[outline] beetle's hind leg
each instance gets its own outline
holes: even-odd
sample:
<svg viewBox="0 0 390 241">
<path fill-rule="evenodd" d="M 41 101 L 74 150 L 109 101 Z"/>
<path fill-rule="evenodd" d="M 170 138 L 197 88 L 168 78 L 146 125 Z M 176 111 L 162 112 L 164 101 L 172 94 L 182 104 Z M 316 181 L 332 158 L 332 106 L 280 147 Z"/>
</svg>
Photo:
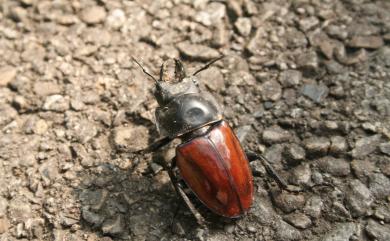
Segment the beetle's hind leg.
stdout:
<svg viewBox="0 0 390 241">
<path fill-rule="evenodd" d="M 186 194 L 183 189 L 179 184 L 179 181 L 174 172 L 173 169 L 176 165 L 176 160 L 174 157 L 171 162 L 171 166 L 169 168 L 165 162 L 164 167 L 164 169 L 166 169 L 170 178 L 171 181 L 177 193 L 181 198 L 189 209 L 196 219 L 198 224 L 201 226 L 206 227 L 206 222 L 202 215 L 200 214 Z"/>
<path fill-rule="evenodd" d="M 274 170 L 272 166 L 266 158 L 262 155 L 252 151 L 248 150 L 245 151 L 245 152 L 250 163 L 251 162 L 256 160 L 260 160 L 265 168 L 268 174 L 269 175 L 277 182 L 280 187 L 281 188 L 290 191 L 300 191 L 299 188 L 294 186 L 288 185 L 286 181 Z"/>
</svg>

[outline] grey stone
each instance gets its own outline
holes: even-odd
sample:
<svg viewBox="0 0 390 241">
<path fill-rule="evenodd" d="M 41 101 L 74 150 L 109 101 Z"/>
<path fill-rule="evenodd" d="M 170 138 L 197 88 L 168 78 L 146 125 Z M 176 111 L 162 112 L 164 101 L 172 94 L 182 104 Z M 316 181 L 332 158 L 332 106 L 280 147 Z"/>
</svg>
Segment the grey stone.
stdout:
<svg viewBox="0 0 390 241">
<path fill-rule="evenodd" d="M 369 236 L 370 236 L 376 239 L 374 240 L 381 241 L 386 241 L 390 240 L 390 225 L 388 224 L 382 225 L 371 219 L 370 219 L 367 224 L 366 228 L 365 229 Z"/>
<path fill-rule="evenodd" d="M 309 198 L 308 199 L 303 210 L 304 210 L 305 214 L 306 214 L 314 218 L 316 218 L 320 217 L 323 206 L 324 205 L 322 200 L 321 197 L 317 196 L 313 196 Z"/>
<path fill-rule="evenodd" d="M 45 82 L 39 81 L 35 83 L 34 82 L 33 88 L 34 92 L 39 96 L 45 97 L 46 96 L 58 94 L 62 93 L 61 92 L 61 88 L 59 85 L 52 82 Z"/>
<path fill-rule="evenodd" d="M 329 90 L 327 86 L 323 85 L 311 84 L 305 84 L 302 89 L 301 91 L 303 95 L 309 98 L 313 101 L 317 103 L 319 103 L 323 102 L 328 95 L 329 94 Z"/>
<path fill-rule="evenodd" d="M 245 36 L 243 37 L 249 36 L 249 35 L 251 32 L 252 26 L 250 18 L 243 17 L 239 17 L 234 24 L 236 28 L 240 35 Z"/>
<path fill-rule="evenodd" d="M 114 129 L 112 134 L 113 138 L 113 142 L 115 146 L 116 149 L 122 151 L 127 151 L 131 152 L 138 151 L 144 149 L 148 146 L 149 131 L 146 127 L 142 126 L 124 126 L 122 127 L 117 127 Z"/>
<path fill-rule="evenodd" d="M 322 39 L 318 44 L 319 44 L 319 48 L 320 50 L 327 59 L 331 60 L 333 57 L 334 52 L 335 44 L 334 42 L 327 38 L 326 39 Z"/>
<path fill-rule="evenodd" d="M 350 241 L 350 238 L 357 232 L 357 228 L 355 223 L 338 223 L 333 229 L 318 239 L 318 241 Z"/>
<path fill-rule="evenodd" d="M 317 17 L 313 16 L 306 18 L 300 20 L 299 23 L 299 27 L 301 30 L 305 32 L 312 29 L 318 25 L 319 23 L 319 21 Z"/>
<path fill-rule="evenodd" d="M 80 16 L 81 20 L 88 24 L 96 24 L 101 22 L 105 19 L 107 14 L 105 9 L 103 7 L 99 6 L 91 6 L 93 7 L 88 7 L 82 10 Z"/>
<path fill-rule="evenodd" d="M 235 225 L 233 224 L 228 224 L 224 225 L 224 231 L 228 233 L 233 233 L 235 229 Z"/>
<path fill-rule="evenodd" d="M 250 161 L 250 166 L 253 174 L 254 176 L 258 176 L 265 177 L 267 172 L 266 171 L 266 170 L 263 164 L 259 161 L 252 161 L 251 163 Z"/>
<path fill-rule="evenodd" d="M 25 133 L 30 134 L 34 133 L 37 134 L 43 134 L 47 131 L 48 127 L 48 125 L 46 121 L 38 118 L 35 116 L 30 116 L 32 117 L 28 118 L 24 124 L 23 128 Z"/>
<path fill-rule="evenodd" d="M 380 220 L 384 220 L 386 223 L 390 223 L 390 207 L 385 205 L 383 206 L 378 206 L 375 211 L 374 214 L 375 217 Z"/>
<path fill-rule="evenodd" d="M 314 184 L 322 184 L 324 181 L 323 175 L 320 172 L 315 170 L 314 172 L 313 170 L 312 176 L 313 177 L 311 177 Z"/>
<path fill-rule="evenodd" d="M 280 144 L 275 144 L 266 150 L 266 151 L 264 155 L 268 160 L 270 162 L 273 164 L 280 164 L 282 160 L 282 154 L 284 147 Z"/>
<path fill-rule="evenodd" d="M 352 180 L 349 184 L 349 188 L 346 194 L 346 205 L 349 210 L 350 210 L 353 217 L 357 217 L 365 215 L 368 211 L 372 203 L 373 203 L 374 199 L 369 189 L 362 183 L 358 180 Z"/>
<path fill-rule="evenodd" d="M 379 134 L 371 136 L 367 137 L 364 137 L 356 141 L 355 146 L 355 147 L 352 151 L 352 156 L 355 158 L 362 158 L 370 154 L 375 151 L 380 143 L 381 135 Z"/>
<path fill-rule="evenodd" d="M 98 130 L 96 126 L 93 122 L 90 121 L 85 119 L 79 120 L 80 119 L 76 119 L 66 123 L 67 128 L 70 130 L 70 134 L 73 138 L 74 139 L 82 144 L 84 144 L 88 142 L 94 138 L 97 134 Z"/>
<path fill-rule="evenodd" d="M 227 81 L 228 84 L 232 86 L 252 86 L 256 84 L 256 80 L 254 76 L 248 71 L 239 70 L 237 71 L 233 71 L 233 72 L 229 74 Z"/>
<path fill-rule="evenodd" d="M 107 17 L 105 22 L 107 26 L 113 29 L 118 29 L 122 27 L 126 20 L 126 16 L 124 11 L 122 9 L 118 8 L 111 11 Z"/>
<path fill-rule="evenodd" d="M 219 68 L 212 66 L 206 70 L 199 73 L 198 75 L 199 77 L 202 81 L 210 90 L 215 91 L 221 91 L 224 87 L 225 82 L 224 81 L 224 77 Z"/>
<path fill-rule="evenodd" d="M 383 39 L 379 36 L 354 36 L 348 43 L 349 46 L 352 47 L 359 48 L 376 49 L 381 47 L 385 44 L 384 43 Z"/>
<path fill-rule="evenodd" d="M 105 189 L 98 189 L 96 190 L 86 190 L 81 193 L 79 197 L 85 207 L 86 206 L 88 205 L 92 211 L 97 211 L 101 210 L 103 206 L 106 202 L 109 194 L 107 190 Z"/>
<path fill-rule="evenodd" d="M 374 173 L 376 174 L 372 174 L 369 178 L 369 188 L 372 193 L 376 198 L 381 199 L 385 198 L 389 196 L 390 196 L 390 182 L 389 178 L 384 175 L 379 173 Z"/>
<path fill-rule="evenodd" d="M 252 129 L 251 125 L 245 125 L 238 127 L 235 132 L 236 135 L 239 141 L 242 143 L 245 141 L 246 137 Z"/>
<path fill-rule="evenodd" d="M 329 151 L 332 153 L 342 153 L 346 152 L 348 145 L 347 147 L 347 143 L 344 137 L 340 136 L 332 136 L 330 139 L 331 145 Z"/>
<path fill-rule="evenodd" d="M 294 144 L 290 144 L 285 150 L 285 155 L 287 160 L 293 164 L 299 163 L 299 162 L 304 160 L 306 156 L 305 148 L 304 150 L 300 145 Z"/>
<path fill-rule="evenodd" d="M 284 220 L 279 220 L 276 224 L 276 240 L 280 241 L 284 241 L 301 240 L 301 232 L 289 224 L 283 221 Z"/>
<path fill-rule="evenodd" d="M 343 159 L 339 159 L 329 156 L 321 158 L 317 162 L 317 163 L 320 169 L 325 172 L 337 177 L 342 176 L 347 176 L 350 172 L 350 166 L 349 162 Z"/>
<path fill-rule="evenodd" d="M 302 208 L 305 204 L 305 198 L 303 195 L 297 194 L 298 195 L 287 193 L 278 193 L 274 198 L 275 204 L 281 209 L 285 212 L 289 213 L 295 210 Z"/>
<path fill-rule="evenodd" d="M 105 220 L 102 226 L 102 232 L 105 234 L 107 234 L 115 236 L 121 235 L 124 231 L 125 227 L 124 218 L 121 216 L 123 215 L 118 215 L 113 219 Z"/>
<path fill-rule="evenodd" d="M 286 31 L 285 37 L 287 41 L 288 46 L 293 48 L 297 48 L 301 47 L 305 48 L 307 46 L 308 42 L 308 41 L 304 33 L 301 32 L 303 31 L 299 31 L 295 28 L 291 28 Z"/>
<path fill-rule="evenodd" d="M 303 53 L 298 56 L 296 62 L 297 62 L 297 66 L 308 73 L 315 72 L 318 68 L 319 63 L 317 53 L 313 51 L 308 52 L 304 53 Z"/>
<path fill-rule="evenodd" d="M 348 37 L 348 33 L 345 28 L 340 27 L 342 26 L 333 25 L 329 25 L 326 29 L 326 31 L 329 35 L 338 39 L 343 40 L 347 38 Z"/>
<path fill-rule="evenodd" d="M 9 216 L 13 222 L 23 222 L 32 216 L 32 212 L 31 205 L 29 205 L 28 201 L 17 198 L 18 199 L 12 200 L 9 202 L 8 211 Z"/>
<path fill-rule="evenodd" d="M 284 130 L 278 126 L 275 126 L 264 130 L 262 136 L 263 140 L 267 143 L 273 144 L 275 143 L 279 143 L 287 141 L 291 138 L 291 134 L 288 131 Z"/>
<path fill-rule="evenodd" d="M 208 47 L 204 45 L 195 44 L 191 44 L 187 42 L 182 42 L 177 45 L 177 46 L 180 52 L 185 56 L 192 59 L 202 61 L 207 61 L 221 56 L 221 54 L 216 50 L 212 48 Z"/>
<path fill-rule="evenodd" d="M 300 71 L 296 70 L 284 70 L 279 76 L 279 80 L 283 87 L 292 87 L 296 86 L 300 84 L 302 78 L 302 74 Z"/>
<path fill-rule="evenodd" d="M 348 36 L 348 31 L 347 33 L 346 29 L 336 25 L 329 25 L 326 29 L 326 30 L 330 37 L 331 36 L 341 40 L 346 39 Z"/>
<path fill-rule="evenodd" d="M 311 226 L 312 222 L 310 218 L 304 214 L 300 213 L 293 213 L 284 217 L 285 221 L 297 228 L 304 229 L 309 228 L 307 227 Z"/>
<path fill-rule="evenodd" d="M 307 186 L 310 184 L 311 180 L 311 177 L 312 173 L 309 164 L 305 163 L 306 164 L 302 164 L 292 170 L 290 178 L 291 183 L 295 185 L 300 185 Z"/>
<path fill-rule="evenodd" d="M 351 163 L 351 167 L 355 175 L 360 179 L 362 179 L 369 176 L 373 173 L 376 168 L 375 163 L 372 162 L 368 160 L 353 160 Z"/>
<path fill-rule="evenodd" d="M 251 210 L 257 222 L 258 222 L 263 225 L 269 225 L 275 221 L 277 216 L 277 215 L 274 210 L 273 207 L 272 203 L 270 203 L 268 197 L 267 199 L 263 198 L 255 198 L 259 201 L 254 202 L 253 208 Z"/>
<path fill-rule="evenodd" d="M 257 28 L 256 32 L 252 38 L 251 38 L 246 47 L 246 48 L 251 54 L 256 55 L 260 54 L 261 50 L 263 49 L 265 45 L 266 39 L 267 34 L 263 28 Z"/>
<path fill-rule="evenodd" d="M 261 85 L 261 92 L 264 100 L 267 101 L 276 101 L 280 99 L 282 95 L 282 88 L 280 84 L 276 81 L 275 80 L 271 80 L 266 82 Z"/>
<path fill-rule="evenodd" d="M 89 211 L 87 207 L 83 207 L 82 210 L 82 216 L 84 220 L 91 224 L 95 226 L 100 226 L 105 218 L 96 213 Z"/>
<path fill-rule="evenodd" d="M 247 228 L 248 232 L 252 233 L 256 233 L 258 229 L 255 228 L 257 227 L 251 226 L 247 226 Z"/>
<path fill-rule="evenodd" d="M 160 172 L 160 171 L 164 169 L 163 168 L 162 166 L 157 164 L 153 162 L 153 163 L 150 164 L 150 166 L 154 174 L 156 174 Z"/>
<path fill-rule="evenodd" d="M 17 115 L 17 111 L 11 107 L 9 105 L 5 104 L 4 105 L 0 104 L 0 127 L 4 125 L 6 125 L 13 121 L 16 117 Z"/>
<path fill-rule="evenodd" d="M 16 68 L 9 66 L 5 66 L 0 68 L 0 87 L 7 86 L 16 76 L 17 72 Z"/>
<path fill-rule="evenodd" d="M 201 23 L 206 26 L 214 26 L 220 23 L 225 16 L 226 14 L 226 8 L 224 4 L 217 2 L 212 2 L 208 4 L 207 5 L 204 10 L 200 11 L 196 14 L 195 19 L 196 21 Z"/>
<path fill-rule="evenodd" d="M 381 143 L 379 147 L 382 153 L 386 154 L 386 155 L 390 156 L 390 142 L 386 142 L 388 143 Z"/>
<path fill-rule="evenodd" d="M 63 112 L 69 109 L 69 100 L 63 96 L 61 95 L 51 95 L 47 97 L 42 107 L 43 110 L 46 110 L 58 112 Z"/>
<path fill-rule="evenodd" d="M 328 138 L 322 137 L 314 137 L 306 139 L 305 138 L 304 143 L 305 147 L 308 152 L 313 153 L 325 154 L 328 152 L 330 145 L 330 141 Z"/>
<path fill-rule="evenodd" d="M 53 183 L 60 177 L 58 170 L 58 165 L 56 160 L 54 159 L 50 159 L 45 162 L 39 167 L 39 173 L 41 174 L 41 178 L 43 181 L 43 183 L 41 183 L 45 186 L 48 186 Z"/>
</svg>

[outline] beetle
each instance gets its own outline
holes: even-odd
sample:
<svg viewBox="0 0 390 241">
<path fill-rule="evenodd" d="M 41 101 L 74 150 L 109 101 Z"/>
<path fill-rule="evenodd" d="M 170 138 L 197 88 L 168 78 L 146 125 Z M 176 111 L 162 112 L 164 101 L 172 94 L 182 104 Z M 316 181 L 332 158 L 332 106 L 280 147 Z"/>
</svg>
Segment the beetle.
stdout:
<svg viewBox="0 0 390 241">
<path fill-rule="evenodd" d="M 178 182 L 181 177 L 186 184 L 203 204 L 214 213 L 229 218 L 236 218 L 246 214 L 252 205 L 254 188 L 253 177 L 249 164 L 250 160 L 261 160 L 267 171 L 277 182 L 281 187 L 287 187 L 286 183 L 273 169 L 266 159 L 259 154 L 249 151 L 245 151 L 229 124 L 223 117 L 221 109 L 217 102 L 209 92 L 200 90 L 196 75 L 224 56 L 211 61 L 190 75 L 187 75 L 181 61 L 177 59 L 169 59 L 162 64 L 160 70 L 160 76 L 158 80 L 148 73 L 136 59 L 132 58 L 135 63 L 141 68 L 143 72 L 155 81 L 154 95 L 158 103 L 155 113 L 157 130 L 164 137 L 137 153 L 148 153 L 159 149 L 178 137 L 183 142 L 176 147 L 176 155 L 172 160 L 170 165 L 162 164 L 167 171 L 177 193 L 184 201 L 197 220 L 200 225 L 205 226 L 205 220 L 196 209 Z M 180 176 L 173 171 L 177 166 Z"/>
</svg>

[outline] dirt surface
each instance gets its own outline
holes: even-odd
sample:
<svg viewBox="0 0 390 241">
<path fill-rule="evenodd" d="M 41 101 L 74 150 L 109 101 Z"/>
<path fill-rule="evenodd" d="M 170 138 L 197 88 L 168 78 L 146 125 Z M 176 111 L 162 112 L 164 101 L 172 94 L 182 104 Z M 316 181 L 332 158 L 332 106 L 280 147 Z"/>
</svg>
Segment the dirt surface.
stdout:
<svg viewBox="0 0 390 241">
<path fill-rule="evenodd" d="M 226 1 L 190 0 L 85 1 L 5 0 L 0 3 L 0 240 L 216 240 L 319 240 L 323 241 L 390 240 L 390 1 L 338 0 L 258 0 Z M 194 199 L 202 213 L 210 223 L 208 230 L 198 227 L 194 219 L 181 203 L 160 164 L 163 155 L 132 155 L 132 151 L 143 148 L 159 138 L 154 122 L 153 80 L 144 75 L 131 59 L 132 55 L 157 77 L 162 61 L 174 57 L 183 59 L 189 73 L 223 53 L 227 57 L 199 75 L 202 87 L 212 92 L 224 108 L 225 117 L 231 123 L 246 148 L 264 153 L 274 167 L 290 184 L 303 188 L 301 192 L 280 191 L 258 161 L 251 163 L 255 177 L 255 201 L 249 214 L 237 220 L 228 220 L 212 214 Z"/>
</svg>

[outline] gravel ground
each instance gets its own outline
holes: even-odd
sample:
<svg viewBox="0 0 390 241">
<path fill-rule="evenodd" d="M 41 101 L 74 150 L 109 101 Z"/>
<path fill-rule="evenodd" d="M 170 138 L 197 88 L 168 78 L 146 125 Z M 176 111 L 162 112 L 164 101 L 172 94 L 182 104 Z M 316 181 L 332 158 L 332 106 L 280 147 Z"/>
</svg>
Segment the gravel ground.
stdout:
<svg viewBox="0 0 390 241">
<path fill-rule="evenodd" d="M 0 240 L 200 240 L 316 240 L 320 241 L 390 240 L 390 2 L 357 0 L 226 0 L 214 1 L 202 0 L 70 1 L 22 0 L 16 1 L 2 0 L 0 7 Z M 159 138 L 154 125 L 153 111 L 157 104 L 152 95 L 153 84 L 130 59 L 132 55 L 157 76 L 161 62 L 169 58 L 181 57 L 190 72 L 221 54 L 228 56 L 199 75 L 202 87 L 212 92 L 223 106 L 225 115 L 246 147 L 263 153 L 290 184 L 301 187 L 304 191 L 296 193 L 281 191 L 259 163 L 251 163 L 255 177 L 255 200 L 250 213 L 237 220 L 228 220 L 215 216 L 198 203 L 199 209 L 210 222 L 208 231 L 198 227 L 193 217 L 180 203 L 166 173 L 158 163 L 170 150 L 154 155 L 137 156 L 130 153 Z M 320 184 L 333 183 L 334 189 Z"/>
</svg>

